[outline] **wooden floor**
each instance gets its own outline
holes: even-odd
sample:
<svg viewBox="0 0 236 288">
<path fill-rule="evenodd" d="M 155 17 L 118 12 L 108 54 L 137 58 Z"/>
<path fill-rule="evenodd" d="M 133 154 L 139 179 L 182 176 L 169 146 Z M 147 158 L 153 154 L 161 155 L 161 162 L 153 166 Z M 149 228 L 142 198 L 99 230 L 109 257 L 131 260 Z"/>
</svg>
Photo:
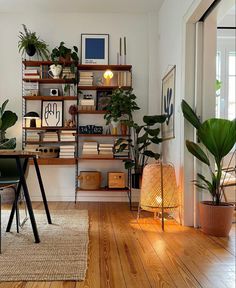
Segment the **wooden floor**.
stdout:
<svg viewBox="0 0 236 288">
<path fill-rule="evenodd" d="M 229 238 L 218 238 L 206 236 L 199 230 L 180 226 L 173 222 L 166 222 L 166 232 L 161 231 L 160 223 L 154 220 L 150 214 L 144 214 L 140 220 L 136 221 L 136 212 L 130 212 L 126 203 L 82 203 L 75 205 L 71 203 L 50 203 L 52 218 L 54 209 L 88 209 L 90 218 L 90 233 L 89 258 L 87 276 L 85 281 L 81 282 L 65 281 L 59 282 L 0 282 L 0 288 L 18 287 L 33 288 L 82 288 L 118 288 L 178 287 L 182 288 L 187 287 L 228 287 L 233 288 L 235 284 L 234 280 L 235 274 L 235 224 Z M 42 209 L 42 204 L 34 203 L 34 209 Z"/>
</svg>

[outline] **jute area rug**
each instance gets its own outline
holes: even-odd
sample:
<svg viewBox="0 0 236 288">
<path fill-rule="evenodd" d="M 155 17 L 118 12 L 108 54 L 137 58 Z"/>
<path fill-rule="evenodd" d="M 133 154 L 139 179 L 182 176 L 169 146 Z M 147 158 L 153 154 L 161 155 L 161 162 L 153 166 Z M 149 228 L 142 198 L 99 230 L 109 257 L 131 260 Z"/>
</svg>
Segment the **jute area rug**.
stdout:
<svg viewBox="0 0 236 288">
<path fill-rule="evenodd" d="M 4 232 L 9 215 L 6 211 L 2 211 L 2 254 L 0 254 L 0 281 L 41 281 L 84 280 L 87 268 L 88 238 L 88 230 L 89 226 L 88 215 L 88 211 L 84 210 L 79 210 L 51 211 L 51 215 L 53 224 L 49 226 L 44 211 L 34 210 L 41 243 L 35 244 L 30 221 L 29 219 L 21 230 L 19 234 L 16 233 L 16 227 L 12 225 L 12 232 L 8 233 Z"/>
</svg>

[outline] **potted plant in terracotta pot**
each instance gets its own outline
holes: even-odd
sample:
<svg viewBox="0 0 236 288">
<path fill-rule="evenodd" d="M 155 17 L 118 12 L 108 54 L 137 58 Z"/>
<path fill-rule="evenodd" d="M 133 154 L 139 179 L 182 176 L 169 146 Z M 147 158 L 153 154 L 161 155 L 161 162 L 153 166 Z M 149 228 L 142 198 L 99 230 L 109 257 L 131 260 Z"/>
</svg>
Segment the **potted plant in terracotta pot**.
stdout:
<svg viewBox="0 0 236 288">
<path fill-rule="evenodd" d="M 152 151 L 150 148 L 152 144 L 157 145 L 162 142 L 162 138 L 159 137 L 160 133 L 160 124 L 164 123 L 166 119 L 166 115 L 151 115 L 149 116 L 143 116 L 143 124 L 139 125 L 132 120 L 128 122 L 128 126 L 130 127 L 131 131 L 131 139 L 125 141 L 125 138 L 119 138 L 116 144 L 119 147 L 118 152 L 122 152 L 129 147 L 130 151 L 130 159 L 124 161 L 126 169 L 133 169 L 132 178 L 132 188 L 140 188 L 142 173 L 144 167 L 147 163 L 149 158 L 153 158 L 157 161 L 160 157 L 160 154 Z"/>
<path fill-rule="evenodd" d="M 230 204 L 222 202 L 223 190 L 221 189 L 222 181 L 222 166 L 223 158 L 229 153 L 236 143 L 236 120 L 232 121 L 224 119 L 219 119 L 215 118 L 209 119 L 201 123 L 192 108 L 183 100 L 182 103 L 182 109 L 184 117 L 197 129 L 197 136 L 200 142 L 201 143 L 195 143 L 186 139 L 186 145 L 189 152 L 208 167 L 210 176 L 208 177 L 205 175 L 198 173 L 198 179 L 194 180 L 194 184 L 202 190 L 206 190 L 210 193 L 212 200 L 210 201 L 204 201 L 200 202 L 199 210 L 200 212 L 200 222 L 203 232 L 215 236 L 219 236 L 223 237 L 228 236 L 231 228 L 234 207 Z"/>
<path fill-rule="evenodd" d="M 130 121 L 134 118 L 132 118 L 132 113 L 135 111 L 140 109 L 137 104 L 136 101 L 136 97 L 133 93 L 133 89 L 125 90 L 120 88 L 115 90 L 114 90 L 104 109 L 105 109 L 105 113 L 104 118 L 106 121 L 106 125 L 110 124 L 111 123 L 113 127 L 113 134 L 117 134 L 117 128 L 118 124 L 121 119 L 122 118 Z"/>
<path fill-rule="evenodd" d="M 48 59 L 49 57 L 49 51 L 47 47 L 48 45 L 42 40 L 37 36 L 36 37 L 36 32 L 32 32 L 28 29 L 27 28 L 25 24 L 22 24 L 24 31 L 25 32 L 20 32 L 19 38 L 20 38 L 19 42 L 18 43 L 19 52 L 23 53 L 21 54 L 25 53 L 29 56 L 34 56 L 36 52 L 42 59 Z"/>
<path fill-rule="evenodd" d="M 10 100 L 6 100 L 2 105 L 0 108 L 0 149 L 14 149 L 16 146 L 16 138 L 12 138 L 10 139 L 6 138 L 6 130 L 14 125 L 15 125 L 16 122 L 18 118 L 16 114 L 13 112 L 9 110 L 5 110 L 6 106 L 9 101 Z"/>
</svg>

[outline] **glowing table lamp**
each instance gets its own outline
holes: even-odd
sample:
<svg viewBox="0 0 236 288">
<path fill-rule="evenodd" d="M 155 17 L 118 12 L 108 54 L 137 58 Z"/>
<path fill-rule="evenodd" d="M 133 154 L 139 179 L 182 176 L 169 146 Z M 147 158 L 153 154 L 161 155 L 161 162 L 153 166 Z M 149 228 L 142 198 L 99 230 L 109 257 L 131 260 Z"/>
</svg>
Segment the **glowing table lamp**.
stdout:
<svg viewBox="0 0 236 288">
<path fill-rule="evenodd" d="M 110 81 L 113 77 L 113 72 L 111 70 L 107 69 L 104 73 L 103 76 L 106 80 L 106 85 L 109 85 L 110 83 Z"/>
<path fill-rule="evenodd" d="M 37 112 L 29 111 L 31 112 L 27 112 L 24 116 L 25 119 L 30 119 L 30 127 L 36 127 L 36 119 L 40 119 L 40 117 L 38 113 Z"/>
</svg>

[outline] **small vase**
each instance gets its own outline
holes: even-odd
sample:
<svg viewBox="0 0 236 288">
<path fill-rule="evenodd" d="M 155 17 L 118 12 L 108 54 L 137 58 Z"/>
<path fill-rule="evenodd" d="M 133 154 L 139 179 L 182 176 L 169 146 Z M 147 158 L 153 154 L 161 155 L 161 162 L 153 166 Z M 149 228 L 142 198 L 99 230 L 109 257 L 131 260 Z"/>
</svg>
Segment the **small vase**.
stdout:
<svg viewBox="0 0 236 288">
<path fill-rule="evenodd" d="M 117 135 L 118 133 L 117 134 L 118 130 L 118 126 L 119 122 L 117 121 L 112 120 L 111 122 L 112 128 L 112 135 Z"/>
<path fill-rule="evenodd" d="M 54 79 L 59 79 L 60 77 L 60 76 L 62 69 L 62 65 L 57 65 L 54 64 L 50 65 L 50 70 L 49 68 L 48 74 Z"/>
</svg>

